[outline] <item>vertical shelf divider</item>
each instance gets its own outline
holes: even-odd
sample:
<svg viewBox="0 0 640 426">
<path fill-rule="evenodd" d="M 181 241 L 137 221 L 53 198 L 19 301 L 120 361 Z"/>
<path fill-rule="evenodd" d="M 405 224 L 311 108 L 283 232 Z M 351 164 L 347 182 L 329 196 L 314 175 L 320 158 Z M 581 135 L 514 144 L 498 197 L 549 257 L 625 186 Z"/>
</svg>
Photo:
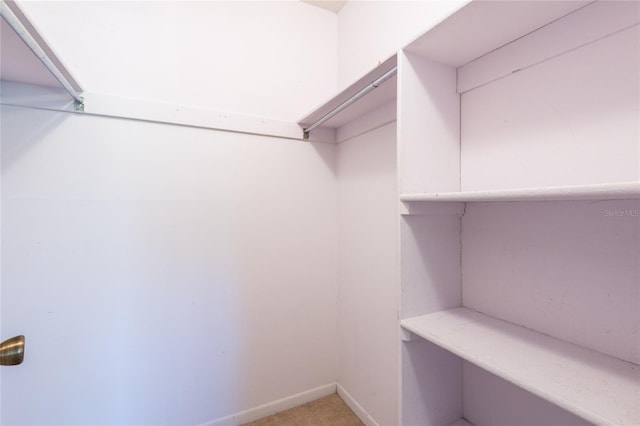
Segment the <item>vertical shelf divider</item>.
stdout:
<svg viewBox="0 0 640 426">
<path fill-rule="evenodd" d="M 445 190 L 460 191 L 459 175 L 460 143 L 459 127 L 460 97 L 456 92 L 456 68 L 434 62 L 414 54 L 401 51 L 398 55 L 398 118 L 399 162 L 399 180 L 400 192 Z M 402 318 L 434 312 L 461 305 L 460 244 L 460 215 L 463 209 L 453 205 L 445 209 L 439 207 L 422 209 L 418 215 L 414 211 L 401 218 L 400 244 L 401 262 L 401 291 L 400 314 Z M 401 424 L 446 425 L 454 423 L 462 417 L 462 361 L 454 355 L 421 338 L 402 342 L 402 355 Z"/>
</svg>

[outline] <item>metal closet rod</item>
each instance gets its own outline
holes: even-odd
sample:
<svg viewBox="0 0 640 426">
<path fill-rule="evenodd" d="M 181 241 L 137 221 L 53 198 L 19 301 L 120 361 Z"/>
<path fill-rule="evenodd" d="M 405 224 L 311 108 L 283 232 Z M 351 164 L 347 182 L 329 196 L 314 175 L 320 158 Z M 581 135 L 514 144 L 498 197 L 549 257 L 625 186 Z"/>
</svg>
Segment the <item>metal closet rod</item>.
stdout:
<svg viewBox="0 0 640 426">
<path fill-rule="evenodd" d="M 309 126 L 303 129 L 304 139 L 308 139 L 309 133 L 360 99 L 397 74 L 397 66 L 394 67 L 370 84 L 329 112 Z"/>
<path fill-rule="evenodd" d="M 0 14 L 22 40 L 36 56 L 76 102 L 76 109 L 82 109 L 83 101 L 81 94 L 76 91 L 52 61 L 20 20 L 4 0 L 0 1 Z"/>
</svg>

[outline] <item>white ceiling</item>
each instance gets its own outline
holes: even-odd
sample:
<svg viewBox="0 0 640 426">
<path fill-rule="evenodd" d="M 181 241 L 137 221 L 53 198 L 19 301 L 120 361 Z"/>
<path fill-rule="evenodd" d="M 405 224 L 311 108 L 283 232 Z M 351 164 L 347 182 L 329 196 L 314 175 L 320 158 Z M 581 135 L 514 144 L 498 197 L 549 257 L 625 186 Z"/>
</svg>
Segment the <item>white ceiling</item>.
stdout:
<svg viewBox="0 0 640 426">
<path fill-rule="evenodd" d="M 319 7 L 330 11 L 336 13 L 338 13 L 345 4 L 347 0 L 301 0 L 301 1 L 310 5 Z"/>
</svg>

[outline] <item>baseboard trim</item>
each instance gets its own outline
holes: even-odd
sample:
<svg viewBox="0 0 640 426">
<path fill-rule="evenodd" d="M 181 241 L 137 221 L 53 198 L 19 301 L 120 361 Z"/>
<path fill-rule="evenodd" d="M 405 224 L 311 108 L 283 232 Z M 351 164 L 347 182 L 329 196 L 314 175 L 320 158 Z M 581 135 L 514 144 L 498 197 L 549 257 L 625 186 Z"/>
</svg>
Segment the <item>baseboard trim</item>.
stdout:
<svg viewBox="0 0 640 426">
<path fill-rule="evenodd" d="M 329 395 L 336 393 L 337 383 L 331 383 L 275 401 L 241 412 L 205 423 L 199 426 L 239 426 L 298 406 Z"/>
<path fill-rule="evenodd" d="M 367 412 L 361 405 L 357 403 L 355 399 L 339 384 L 337 384 L 337 393 L 362 422 L 367 426 L 380 426 Z"/>
</svg>

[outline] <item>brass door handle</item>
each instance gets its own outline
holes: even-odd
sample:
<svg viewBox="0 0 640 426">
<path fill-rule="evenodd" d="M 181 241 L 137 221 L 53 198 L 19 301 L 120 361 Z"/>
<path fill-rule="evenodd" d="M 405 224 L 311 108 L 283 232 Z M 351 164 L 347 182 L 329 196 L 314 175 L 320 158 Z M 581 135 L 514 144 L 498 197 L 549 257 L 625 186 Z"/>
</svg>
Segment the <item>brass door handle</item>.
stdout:
<svg viewBox="0 0 640 426">
<path fill-rule="evenodd" d="M 21 335 L 6 340 L 0 344 L 0 365 L 5 366 L 9 366 L 21 364 L 23 362 L 24 356 L 25 337 Z"/>
</svg>

